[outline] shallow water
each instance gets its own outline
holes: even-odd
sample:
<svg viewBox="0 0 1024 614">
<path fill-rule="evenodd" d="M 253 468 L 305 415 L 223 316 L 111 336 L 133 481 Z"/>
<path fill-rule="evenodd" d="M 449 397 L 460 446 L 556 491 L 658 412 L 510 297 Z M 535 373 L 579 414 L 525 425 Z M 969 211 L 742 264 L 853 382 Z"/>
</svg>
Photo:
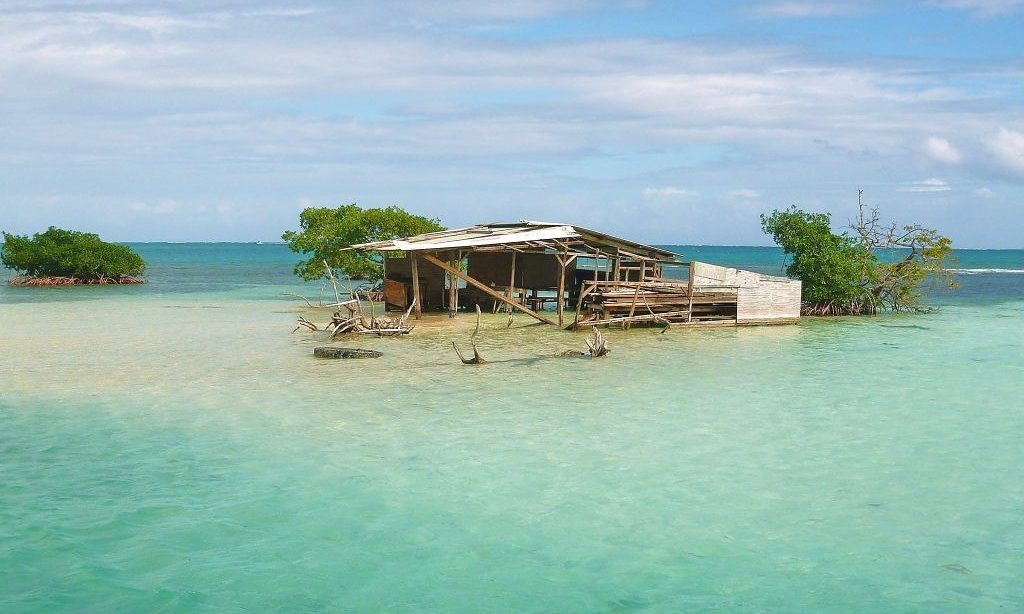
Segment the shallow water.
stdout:
<svg viewBox="0 0 1024 614">
<path fill-rule="evenodd" d="M 799 326 L 682 331 L 608 330 L 613 354 L 602 360 L 551 357 L 562 349 L 584 349 L 583 336 L 533 325 L 521 317 L 507 330 L 504 316 L 485 316 L 479 346 L 489 365 L 459 365 L 449 343 L 467 344 L 473 317 L 426 319 L 409 338 L 359 340 L 386 355 L 373 361 L 313 360 L 314 333 L 291 333 L 296 315 L 326 319 L 277 294 L 285 290 L 318 293 L 290 277 L 290 256 L 278 246 L 182 246 L 148 246 L 152 284 L 138 288 L 0 289 L 0 543 L 0 611 L 211 610 L 674 611 L 700 609 L 807 610 L 1015 610 L 1024 607 L 1020 570 L 1024 567 L 1024 414 L 1024 275 L 990 273 L 965 276 L 963 291 L 933 315 L 805 321 Z M 756 265 L 738 250 L 729 264 Z"/>
</svg>

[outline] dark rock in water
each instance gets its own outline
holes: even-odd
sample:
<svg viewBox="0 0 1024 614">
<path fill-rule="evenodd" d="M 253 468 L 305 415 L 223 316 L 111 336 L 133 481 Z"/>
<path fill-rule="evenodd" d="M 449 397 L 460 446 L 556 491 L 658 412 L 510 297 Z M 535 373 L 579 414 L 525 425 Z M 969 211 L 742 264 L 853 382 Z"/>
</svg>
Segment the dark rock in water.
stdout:
<svg viewBox="0 0 1024 614">
<path fill-rule="evenodd" d="M 948 564 L 942 565 L 942 568 L 957 573 L 965 575 L 971 574 L 971 570 L 965 566 L 961 564 L 957 563 Z"/>
<path fill-rule="evenodd" d="M 314 356 L 320 358 L 346 359 L 359 358 L 375 358 L 383 356 L 381 352 L 373 350 L 354 348 L 324 346 L 314 347 Z"/>
</svg>

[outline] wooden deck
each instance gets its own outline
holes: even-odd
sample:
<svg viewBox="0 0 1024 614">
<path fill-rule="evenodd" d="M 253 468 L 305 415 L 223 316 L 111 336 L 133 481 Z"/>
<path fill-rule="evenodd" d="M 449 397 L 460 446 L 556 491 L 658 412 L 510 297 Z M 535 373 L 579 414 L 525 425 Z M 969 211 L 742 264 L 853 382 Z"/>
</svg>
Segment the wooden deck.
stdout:
<svg viewBox="0 0 1024 614">
<path fill-rule="evenodd" d="M 627 329 L 633 324 L 732 325 L 790 323 L 799 321 L 800 281 L 696 262 L 691 262 L 688 280 L 656 278 L 640 281 L 588 281 L 583 283 L 578 299 L 577 314 L 571 327 L 620 325 Z"/>
<path fill-rule="evenodd" d="M 736 322 L 738 294 L 737 288 L 725 286 L 692 288 L 687 281 L 656 280 L 640 282 L 610 281 L 585 282 L 580 295 L 575 326 L 597 326 L 617 324 L 648 324 Z"/>
</svg>

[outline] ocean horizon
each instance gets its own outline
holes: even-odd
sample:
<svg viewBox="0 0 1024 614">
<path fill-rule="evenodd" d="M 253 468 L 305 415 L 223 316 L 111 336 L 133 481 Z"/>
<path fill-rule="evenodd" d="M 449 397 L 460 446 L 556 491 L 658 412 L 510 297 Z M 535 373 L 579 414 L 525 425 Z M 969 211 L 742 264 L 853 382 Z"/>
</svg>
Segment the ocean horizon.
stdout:
<svg viewBox="0 0 1024 614">
<path fill-rule="evenodd" d="M 488 365 L 462 366 L 450 344 L 467 345 L 476 317 L 425 317 L 407 337 L 345 341 L 384 353 L 372 361 L 329 361 L 312 358 L 323 334 L 293 330 L 298 316 L 322 323 L 329 315 L 283 292 L 318 298 L 322 283 L 301 281 L 291 273 L 298 256 L 278 243 L 133 243 L 149 264 L 147 285 L 118 287 L 0 288 L 0 571 L 0 610 L 7 612 L 241 610 L 334 611 L 685 611 L 689 610 L 880 611 L 1013 611 L 1024 605 L 1020 571 L 1024 553 L 1021 392 L 1024 363 L 1024 250 L 957 250 L 960 290 L 934 294 L 935 313 L 804 319 L 799 325 L 686 330 L 608 329 L 611 354 L 600 360 L 555 358 L 566 349 L 585 349 L 584 335 L 533 324 L 527 317 L 485 313 L 478 340 Z M 688 258 L 780 275 L 784 255 L 770 247 L 668 246 Z"/>
</svg>

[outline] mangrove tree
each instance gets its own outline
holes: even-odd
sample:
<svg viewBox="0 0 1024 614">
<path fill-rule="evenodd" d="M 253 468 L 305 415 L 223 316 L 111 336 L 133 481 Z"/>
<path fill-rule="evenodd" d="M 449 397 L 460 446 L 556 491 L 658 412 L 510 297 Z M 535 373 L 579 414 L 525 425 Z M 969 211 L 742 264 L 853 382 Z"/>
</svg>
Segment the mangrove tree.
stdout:
<svg viewBox="0 0 1024 614">
<path fill-rule="evenodd" d="M 146 267 L 144 260 L 128 246 L 105 242 L 96 234 L 66 230 L 50 226 L 45 232 L 37 233 L 30 237 L 3 232 L 3 245 L 0 249 L 0 259 L 4 266 L 19 274 L 9 282 L 14 285 L 55 285 L 144 283 L 142 276 Z"/>
<path fill-rule="evenodd" d="M 329 264 L 335 275 L 376 282 L 382 278 L 383 272 L 379 256 L 345 250 L 352 245 L 397 238 L 446 229 L 437 220 L 409 213 L 397 206 L 364 209 L 353 203 L 335 208 L 323 207 L 312 207 L 302 210 L 299 219 L 301 230 L 284 232 L 282 238 L 294 252 L 309 256 L 295 265 L 294 273 L 307 281 L 323 278 L 327 273 L 325 262 Z"/>
<path fill-rule="evenodd" d="M 952 289 L 957 286 L 952 270 L 953 250 L 951 240 L 936 230 L 917 225 L 901 225 L 882 222 L 878 209 L 866 207 L 860 191 L 857 216 L 842 234 L 833 233 L 829 214 L 805 212 L 795 206 L 761 215 L 762 229 L 772 237 L 790 259 L 786 269 L 787 273 L 803 282 L 802 310 L 805 315 L 838 315 L 875 314 L 881 310 L 902 311 L 924 311 L 931 308 L 923 301 L 929 288 L 939 285 Z"/>
</svg>

